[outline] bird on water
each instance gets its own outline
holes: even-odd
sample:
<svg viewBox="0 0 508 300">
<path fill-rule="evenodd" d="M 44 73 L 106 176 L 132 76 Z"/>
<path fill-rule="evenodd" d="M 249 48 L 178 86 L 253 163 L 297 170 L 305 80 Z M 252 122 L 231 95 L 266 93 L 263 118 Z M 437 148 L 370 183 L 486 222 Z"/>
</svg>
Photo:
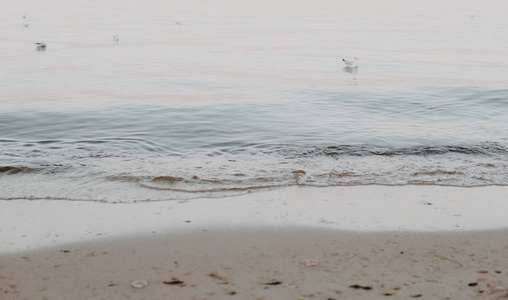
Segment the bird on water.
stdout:
<svg viewBox="0 0 508 300">
<path fill-rule="evenodd" d="M 360 60 L 356 57 L 354 57 L 353 60 L 347 60 L 343 59 L 341 60 L 345 63 L 346 67 L 351 68 L 357 68 L 358 66 L 358 65 L 357 61 Z"/>
</svg>

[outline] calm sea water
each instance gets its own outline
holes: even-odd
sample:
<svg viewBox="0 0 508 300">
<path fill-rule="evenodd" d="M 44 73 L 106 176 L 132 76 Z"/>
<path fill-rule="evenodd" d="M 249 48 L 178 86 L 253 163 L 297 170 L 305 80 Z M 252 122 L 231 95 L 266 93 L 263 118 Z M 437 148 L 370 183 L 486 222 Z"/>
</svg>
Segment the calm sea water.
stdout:
<svg viewBox="0 0 508 300">
<path fill-rule="evenodd" d="M 0 49 L 0 199 L 41 198 L 123 202 L 221 197 L 253 191 L 296 185 L 334 186 L 339 185 L 444 185 L 461 186 L 508 185 L 508 1 L 463 1 L 195 1 L 72 1 L 6 1 L 2 1 L 0 36 L 3 45 Z M 357 69 L 345 69 L 341 60 L 357 57 L 360 64 Z M 47 42 L 46 50 L 34 48 L 37 41 Z M 119 37 L 118 45 L 112 38 L 116 33 Z"/>
</svg>

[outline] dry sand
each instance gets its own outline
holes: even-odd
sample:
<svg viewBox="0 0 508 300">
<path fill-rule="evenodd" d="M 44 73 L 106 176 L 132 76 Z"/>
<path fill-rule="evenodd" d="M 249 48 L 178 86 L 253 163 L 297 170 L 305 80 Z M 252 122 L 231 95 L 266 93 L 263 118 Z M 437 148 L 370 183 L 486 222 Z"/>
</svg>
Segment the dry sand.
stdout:
<svg viewBox="0 0 508 300">
<path fill-rule="evenodd" d="M 419 233 L 413 232 L 371 233 L 349 232 L 339 230 L 277 227 L 231 229 L 217 229 L 195 232 L 164 233 L 83 244 L 62 245 L 53 249 L 5 255 L 0 258 L 0 299 L 308 299 L 377 299 L 386 297 L 390 299 L 508 299 L 508 230 L 453 233 Z M 136 280 L 146 280 L 147 287 L 135 288 L 130 284 Z"/>
</svg>

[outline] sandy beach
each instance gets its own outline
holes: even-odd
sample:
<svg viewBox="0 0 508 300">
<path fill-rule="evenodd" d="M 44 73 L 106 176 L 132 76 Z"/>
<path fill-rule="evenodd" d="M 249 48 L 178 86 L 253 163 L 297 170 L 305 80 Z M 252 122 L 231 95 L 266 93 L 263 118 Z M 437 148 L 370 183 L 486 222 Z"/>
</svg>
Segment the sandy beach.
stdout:
<svg viewBox="0 0 508 300">
<path fill-rule="evenodd" d="M 337 0 L 267 1 L 141 1 L 4 0 L 1 5 L 0 94 L 0 300 L 193 300 L 488 299 L 508 299 L 508 0 L 464 1 Z"/>
<path fill-rule="evenodd" d="M 428 299 L 508 299 L 508 243 L 506 230 L 462 233 L 359 233 L 320 229 L 288 228 L 257 228 L 259 229 L 215 230 L 182 234 L 163 234 L 146 237 L 139 236 L 89 244 L 69 245 L 41 251 L 3 256 L 0 260 L 2 299 L 229 299 L 363 299 L 378 299 L 384 296 L 399 299 L 421 298 Z M 135 288 L 136 283 L 142 285 L 146 280 L 146 287 Z"/>
<path fill-rule="evenodd" d="M 306 299 L 377 299 L 386 297 L 396 299 L 508 299 L 508 223 L 501 212 L 505 211 L 505 187 L 464 188 L 442 187 L 399 187 L 366 186 L 360 187 L 316 188 L 298 187 L 220 199 L 200 199 L 192 201 L 124 204 L 39 200 L 1 201 L 0 299 Z"/>
</svg>

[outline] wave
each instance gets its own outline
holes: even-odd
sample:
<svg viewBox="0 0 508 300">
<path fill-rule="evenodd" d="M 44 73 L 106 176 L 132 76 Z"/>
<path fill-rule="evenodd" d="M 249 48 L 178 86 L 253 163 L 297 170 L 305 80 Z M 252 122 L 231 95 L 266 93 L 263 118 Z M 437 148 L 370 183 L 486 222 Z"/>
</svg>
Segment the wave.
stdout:
<svg viewBox="0 0 508 300">
<path fill-rule="evenodd" d="M 372 155 L 379 156 L 417 156 L 440 155 L 455 153 L 469 155 L 508 155 L 508 146 L 495 142 L 484 142 L 480 143 L 467 145 L 442 145 L 401 147 L 390 147 L 371 145 L 341 145 L 319 146 L 304 146 L 290 147 L 283 149 L 277 149 L 279 146 L 274 146 L 275 151 L 285 155 L 306 157 L 315 156 L 330 156 L 334 157 L 353 156 L 368 156 Z"/>
<path fill-rule="evenodd" d="M 21 173 L 33 173 L 38 172 L 42 169 L 38 168 L 25 167 L 21 166 L 22 167 L 16 166 L 0 166 L 0 174 L 11 175 L 13 175 Z"/>
</svg>

